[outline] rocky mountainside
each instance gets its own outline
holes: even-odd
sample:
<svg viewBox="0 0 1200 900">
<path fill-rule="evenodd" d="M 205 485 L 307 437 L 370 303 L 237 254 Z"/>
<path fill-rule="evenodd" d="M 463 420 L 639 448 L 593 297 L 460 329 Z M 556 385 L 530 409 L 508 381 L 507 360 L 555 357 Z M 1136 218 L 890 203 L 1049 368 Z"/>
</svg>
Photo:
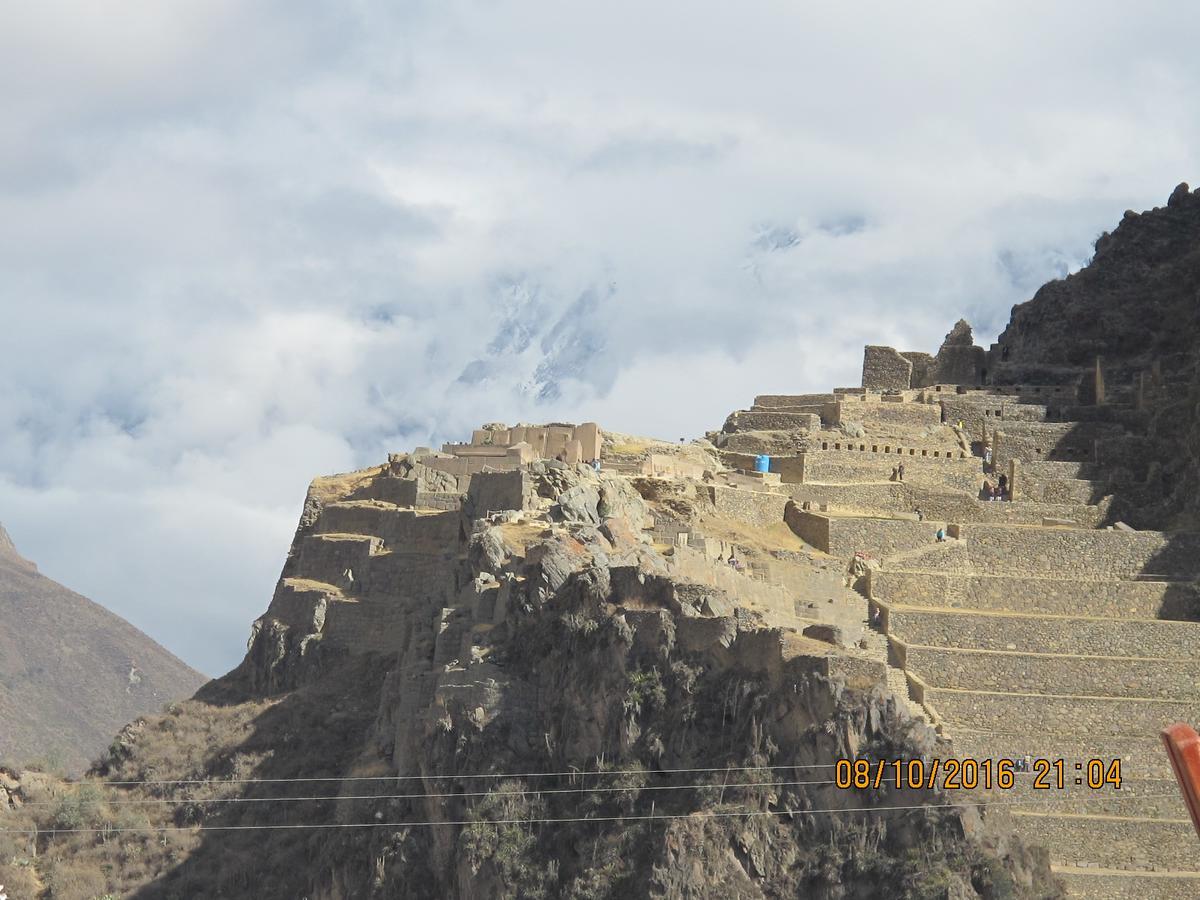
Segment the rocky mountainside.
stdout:
<svg viewBox="0 0 1200 900">
<path fill-rule="evenodd" d="M 1200 197 L 1181 186 L 1164 209 L 1128 215 L 1112 235 L 1101 236 L 1094 261 L 1020 305 L 983 368 L 982 353 L 956 328 L 947 345 L 970 351 L 970 378 L 985 377 L 977 396 L 763 396 L 717 434 L 678 449 L 626 436 L 604 446 L 604 470 L 540 459 L 511 471 L 441 470 L 412 454 L 360 472 L 316 480 L 311 488 L 271 606 L 254 625 L 244 663 L 164 714 L 135 719 L 82 784 L 59 784 L 29 772 L 0 772 L 0 881 L 24 895 L 84 900 L 107 893 L 138 897 L 813 897 L 847 899 L 1060 897 L 1046 851 L 1013 836 L 1015 820 L 1071 854 L 1080 802 L 1097 824 L 1068 875 L 1092 897 L 1129 896 L 1124 884 L 1160 897 L 1194 896 L 1192 871 L 1148 871 L 1155 863 L 1107 836 L 1168 834 L 1167 869 L 1181 868 L 1172 782 L 1147 767 L 1159 705 L 1178 708 L 1150 692 L 1168 666 L 1130 637 L 1119 655 L 1084 640 L 1117 613 L 1130 618 L 1122 634 L 1183 633 L 1151 600 L 1192 592 L 1177 576 L 1195 540 L 1097 529 L 1110 516 L 1139 524 L 1184 525 L 1200 520 Z M 1130 742 L 1134 790 L 1110 797 L 1040 794 L 1025 782 L 981 811 L 969 791 L 837 787 L 836 760 L 1063 755 L 1063 726 L 1044 710 L 1129 704 L 1150 724 L 1111 713 L 1087 721 L 1079 752 L 1096 754 L 1089 728 L 1108 734 L 1108 757 Z M 1045 534 L 1071 559 L 1097 535 L 1114 546 L 1165 546 L 1151 574 L 1169 569 L 1172 579 L 1144 584 L 1123 570 L 1096 588 L 1094 616 L 1059 608 L 1067 579 L 1039 568 L 1024 580 L 1044 592 L 982 588 L 997 578 L 988 547 Z M 1001 410 L 1011 434 L 1052 432 L 1072 456 L 1021 460 L 1044 479 L 1022 482 L 1022 501 L 980 502 L 983 476 L 972 445 L 945 412 L 976 403 L 990 428 Z M 875 571 L 915 586 L 875 624 L 851 584 L 870 593 Z M 1023 384 L 1062 398 L 1024 405 L 992 387 Z M 980 608 L 971 616 L 951 597 L 932 596 L 953 578 Z M 897 632 L 940 617 L 909 657 Z M 778 453 L 790 469 L 759 476 L 753 454 Z M 971 644 L 991 630 L 1051 619 L 1048 625 Z M 1053 568 L 1055 559 L 1024 551 L 999 557 Z M 1147 656 L 1150 675 L 1109 677 Z M 1053 640 L 1068 642 L 1077 670 L 1055 667 L 1063 655 Z M 958 536 L 934 543 L 932 528 L 958 522 Z M 1073 389 L 1101 368 L 1088 399 Z M 1169 686 L 1186 699 L 1195 679 Z"/>
<path fill-rule="evenodd" d="M 115 731 L 137 716 L 158 711 L 169 701 L 190 696 L 206 679 L 135 628 L 95 603 L 40 574 L 34 564 L 20 556 L 9 535 L 0 528 L 0 763 L 15 764 L 39 760 L 80 772 L 108 746 Z"/>
<path fill-rule="evenodd" d="M 28 890 L 80 898 L 108 892 L 141 898 L 604 897 L 1057 897 L 1044 852 L 1024 848 L 1005 826 L 1003 810 L 987 816 L 938 790 L 838 789 L 833 761 L 866 752 L 911 759 L 939 753 L 936 734 L 890 691 L 883 651 L 837 624 L 822 625 L 821 641 L 800 632 L 821 611 L 863 601 L 842 585 L 842 566 L 811 552 L 788 530 L 735 507 L 749 492 L 538 461 L 516 471 L 475 474 L 460 506 L 413 508 L 391 503 L 423 469 L 402 456 L 379 468 L 314 482 L 273 601 L 255 627 L 244 663 L 168 713 L 130 724 L 84 786 L 48 786 L 10 775 L 11 831 L 42 829 L 8 846 L 11 859 L 41 860 Z M 775 573 L 769 584 L 713 556 L 737 555 Z M 686 523 L 707 550 L 665 544 Z M 797 595 L 808 597 L 806 616 L 799 619 Z M 46 828 L 81 828 L 55 838 Z"/>
<path fill-rule="evenodd" d="M 1142 527 L 1200 527 L 1200 222 L 1200 195 L 1181 183 L 1171 194 L 1166 205 L 1141 213 L 1127 211 L 1117 228 L 1097 238 L 1093 260 L 1078 273 L 1044 285 L 1030 301 L 1016 306 L 993 354 L 995 384 L 1070 381 L 1099 362 L 1109 400 L 1124 401 L 1132 408 L 1125 422 L 1147 436 L 1136 464 L 1143 489 L 1130 492 L 1126 515 Z"/>
</svg>

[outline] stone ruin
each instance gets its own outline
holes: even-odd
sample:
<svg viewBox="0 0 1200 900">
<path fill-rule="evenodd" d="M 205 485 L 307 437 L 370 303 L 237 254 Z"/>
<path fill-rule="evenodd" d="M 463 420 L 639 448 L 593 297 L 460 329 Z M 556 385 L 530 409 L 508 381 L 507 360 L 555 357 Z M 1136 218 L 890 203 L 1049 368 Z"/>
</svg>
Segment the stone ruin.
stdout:
<svg viewBox="0 0 1200 900">
<path fill-rule="evenodd" d="M 905 390 L 926 387 L 937 384 L 980 385 L 986 383 L 987 367 L 987 351 L 975 345 L 971 327 L 966 321 L 960 319 L 947 335 L 935 357 L 923 352 L 908 351 L 900 352 L 889 346 L 869 345 L 864 350 L 862 388 L 874 391 Z"/>
<path fill-rule="evenodd" d="M 474 431 L 470 443 L 445 443 L 441 452 L 461 459 L 490 461 L 495 468 L 514 468 L 537 459 L 558 459 L 569 464 L 592 461 L 601 458 L 602 433 L 597 423 L 590 422 L 577 425 L 558 423 L 546 425 L 518 425 L 510 428 L 502 423 L 492 423 Z"/>
</svg>

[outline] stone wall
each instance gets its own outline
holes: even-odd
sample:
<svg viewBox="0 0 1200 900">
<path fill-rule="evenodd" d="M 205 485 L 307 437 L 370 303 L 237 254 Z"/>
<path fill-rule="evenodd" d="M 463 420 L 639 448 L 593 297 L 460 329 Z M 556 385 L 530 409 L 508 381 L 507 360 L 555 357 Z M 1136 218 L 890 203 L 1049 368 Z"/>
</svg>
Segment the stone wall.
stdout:
<svg viewBox="0 0 1200 900">
<path fill-rule="evenodd" d="M 422 509 L 431 509 L 448 511 L 461 509 L 465 494 L 457 492 L 419 491 L 415 499 L 415 507 Z"/>
<path fill-rule="evenodd" d="M 807 502 L 816 507 L 823 505 L 833 512 L 857 512 L 869 515 L 892 517 L 898 515 L 907 516 L 919 508 L 927 519 L 950 522 L 1041 525 L 1043 518 L 1069 520 L 1084 528 L 1094 528 L 1104 522 L 1109 504 L 1108 499 L 1097 505 L 1081 505 L 1089 499 L 1085 490 L 1079 503 L 1044 503 L 1030 498 L 1016 501 L 989 502 L 952 490 L 927 488 L 910 482 L 827 484 L 812 482 L 794 483 L 784 475 L 785 492 L 799 504 Z"/>
<path fill-rule="evenodd" d="M 420 462 L 427 467 L 456 476 L 461 478 L 485 471 L 510 470 L 519 467 L 521 461 L 503 456 L 487 456 L 465 457 L 433 454 L 421 457 Z M 467 490 L 461 479 L 459 485 L 460 490 Z"/>
<path fill-rule="evenodd" d="M 1014 821 L 1024 840 L 1056 849 L 1056 855 L 1063 859 L 1106 868 L 1152 867 L 1150 862 L 1167 871 L 1194 871 L 1196 836 L 1190 823 L 1177 821 L 1143 821 L 1135 822 L 1098 818 L 1089 821 L 1086 833 L 1079 829 L 1077 822 L 1068 817 L 1018 813 Z M 1136 885 L 1131 893 L 1115 895 L 1125 900 L 1130 897 L 1139 900 L 1173 900 L 1194 895 L 1194 879 L 1178 879 L 1169 887 L 1170 893 L 1154 894 L 1158 877 L 1143 877 L 1132 881 Z M 1183 893 L 1173 893 L 1182 886 Z"/>
<path fill-rule="evenodd" d="M 893 348 L 885 346 L 869 345 L 864 348 L 862 387 L 869 390 L 905 390 L 911 387 L 913 364 Z"/>
<path fill-rule="evenodd" d="M 986 367 L 986 352 L 983 348 L 972 345 L 943 345 L 936 355 L 934 366 L 934 378 L 935 382 L 969 385 L 982 384 L 982 372 Z"/>
<path fill-rule="evenodd" d="M 728 433 L 757 430 L 791 430 L 812 431 L 821 428 L 821 418 L 819 414 L 772 410 L 758 411 L 736 411 L 729 416 L 723 426 L 723 431 Z"/>
<path fill-rule="evenodd" d="M 938 523 L 895 519 L 827 516 L 801 510 L 791 503 L 785 518 L 793 532 L 808 543 L 833 556 L 847 558 L 860 551 L 881 557 L 914 549 L 934 542 Z"/>
<path fill-rule="evenodd" d="M 1195 615 L 1199 598 L 1194 584 L 1142 581 L 1093 582 L 1067 578 L 1035 578 L 1006 575 L 967 575 L 937 571 L 899 571 L 890 569 L 869 572 L 869 596 L 874 599 L 916 606 L 938 606 L 971 610 L 1005 610 L 1022 613 L 1076 616 L 1185 619 Z M 966 548 L 956 542 L 952 547 L 965 555 Z M 914 561 L 906 560 L 904 565 L 917 569 Z M 929 561 L 919 561 L 922 567 Z"/>
<path fill-rule="evenodd" d="M 925 352 L 913 351 L 905 351 L 900 354 L 912 364 L 912 371 L 910 381 L 912 387 L 922 387 L 932 384 L 936 377 L 936 364 L 933 355 Z"/>
<path fill-rule="evenodd" d="M 825 504 L 835 510 L 859 511 L 868 514 L 909 513 L 913 507 L 910 490 L 905 484 L 892 482 L 879 484 L 828 485 L 812 483 L 787 484 L 786 491 L 797 504 L 807 502 L 814 506 Z"/>
<path fill-rule="evenodd" d="M 1006 421 L 1024 421 L 1035 422 L 1044 421 L 1047 413 L 1045 406 L 1026 403 L 1003 397 L 974 392 L 962 395 L 942 394 L 940 404 L 944 412 L 944 421 L 953 425 L 961 420 L 970 441 L 982 441 L 991 437 L 996 429 L 1003 428 Z"/>
<path fill-rule="evenodd" d="M 855 422 L 862 424 L 868 433 L 881 428 L 908 428 L 919 430 L 938 426 L 941 422 L 941 411 L 938 405 L 913 402 L 886 402 L 877 398 L 866 400 L 846 399 L 835 404 L 831 425 L 839 426 Z"/>
<path fill-rule="evenodd" d="M 1099 656 L 1042 655 L 1003 651 L 983 651 L 916 646 L 908 646 L 905 655 L 905 668 L 929 684 L 960 690 L 1041 693 L 1051 684 L 1055 693 L 1082 696 L 1139 697 L 1190 700 L 1200 697 L 1200 668 L 1185 660 L 1123 659 Z"/>
<path fill-rule="evenodd" d="M 294 554 L 285 566 L 284 577 L 300 577 L 322 583 L 341 587 L 345 585 L 347 571 L 357 574 L 363 572 L 370 557 L 382 549 L 383 542 L 380 538 L 361 535 L 327 534 L 316 534 L 300 538 Z"/>
<path fill-rule="evenodd" d="M 889 482 L 893 469 L 903 462 L 905 469 L 905 481 L 915 485 L 950 488 L 975 494 L 983 482 L 980 460 L 969 457 L 963 458 L 944 455 L 943 451 L 898 447 L 878 441 L 844 439 L 836 441 L 822 441 L 831 449 L 806 453 L 800 467 L 803 482 L 836 483 Z"/>
<path fill-rule="evenodd" d="M 718 514 L 743 521 L 756 526 L 764 526 L 783 522 L 784 507 L 790 501 L 786 495 L 717 486 L 708 484 L 701 489 L 706 491 Z"/>
<path fill-rule="evenodd" d="M 835 401 L 833 393 L 827 394 L 775 395 L 761 395 L 754 397 L 753 407 L 765 409 L 780 407 L 818 406 Z"/>
<path fill-rule="evenodd" d="M 726 564 L 715 562 L 702 550 L 695 550 L 688 547 L 675 547 L 669 560 L 668 569 L 673 577 L 689 583 L 718 589 L 738 604 L 744 606 L 755 604 L 791 613 L 794 605 L 792 595 L 781 586 L 754 579 L 749 575 L 735 570 Z"/>
<path fill-rule="evenodd" d="M 1092 697 L 1072 695 L 961 692 L 949 689 L 926 688 L 925 699 L 944 720 L 953 723 L 955 731 L 967 728 L 990 731 L 1060 734 L 1089 734 L 1097 737 L 1126 735 L 1131 736 L 1154 734 L 1172 722 L 1200 721 L 1200 702 L 1192 701 Z"/>
<path fill-rule="evenodd" d="M 642 467 L 642 473 L 658 477 L 702 479 L 707 468 L 702 464 L 673 454 L 667 454 L 651 453 L 645 461 Z"/>
<path fill-rule="evenodd" d="M 1042 474 L 1034 470 L 1036 464 L 1022 464 L 1016 476 L 1017 496 L 1021 499 L 1049 503 L 1074 504 L 1094 504 L 1110 492 L 1106 483 L 1071 477 L 1057 477 L 1052 473 Z"/>
<path fill-rule="evenodd" d="M 1025 461 L 1061 460 L 1094 461 L 1095 442 L 1101 438 L 1112 436 L 1114 427 L 1103 423 L 1048 423 L 1008 421 L 1002 424 L 993 437 L 993 460 L 999 466 L 1006 465 L 1010 457 Z"/>
<path fill-rule="evenodd" d="M 1088 580 L 1129 577 L 1140 574 L 1173 577 L 1194 577 L 1200 567 L 1200 534 L 1193 533 L 1168 535 L 1158 532 L 1130 532 L 996 526 L 969 524 L 962 526 L 961 535 L 966 543 L 972 567 L 977 572 L 1052 576 Z"/>
<path fill-rule="evenodd" d="M 1095 528 L 1105 521 L 1111 499 L 1103 499 L 1093 505 L 1091 494 L 1086 484 L 1077 486 L 1077 493 L 1063 497 L 1064 502 L 1043 502 L 1039 494 L 1031 495 L 1022 489 L 1015 501 L 991 502 L 957 492 L 912 487 L 908 506 L 899 511 L 906 512 L 919 507 L 928 518 L 960 523 L 971 523 L 1041 525 L 1046 518 L 1073 522 L 1083 528 Z"/>
<path fill-rule="evenodd" d="M 509 472 L 481 473 L 473 476 L 464 507 L 465 513 L 472 518 L 479 518 L 496 511 L 525 509 L 529 506 L 534 492 L 528 474 L 522 470 Z"/>
<path fill-rule="evenodd" d="M 809 545 L 826 552 L 830 544 L 830 538 L 829 517 L 802 511 L 794 502 L 790 502 L 785 506 L 784 520 L 794 534 Z"/>
<path fill-rule="evenodd" d="M 377 537 L 387 549 L 403 548 L 425 552 L 434 552 L 457 539 L 457 516 L 441 513 L 430 513 L 395 506 L 377 501 L 348 501 L 326 505 L 314 528 L 318 534 L 369 535 Z M 521 473 L 504 473 L 504 477 L 512 477 Z"/>
<path fill-rule="evenodd" d="M 812 446 L 817 432 L 771 430 L 747 432 L 717 433 L 715 442 L 717 447 L 728 452 L 750 455 L 766 454 L 773 455 L 791 455 L 806 451 Z"/>
<path fill-rule="evenodd" d="M 1200 623 L 1100 617 L 1064 617 L 1055 619 L 1038 616 L 996 614 L 992 609 L 985 614 L 940 611 L 932 609 L 890 608 L 886 615 L 887 631 L 909 645 L 1035 653 L 1103 656 L 1154 657 L 1164 659 L 1190 659 L 1200 638 Z"/>
</svg>

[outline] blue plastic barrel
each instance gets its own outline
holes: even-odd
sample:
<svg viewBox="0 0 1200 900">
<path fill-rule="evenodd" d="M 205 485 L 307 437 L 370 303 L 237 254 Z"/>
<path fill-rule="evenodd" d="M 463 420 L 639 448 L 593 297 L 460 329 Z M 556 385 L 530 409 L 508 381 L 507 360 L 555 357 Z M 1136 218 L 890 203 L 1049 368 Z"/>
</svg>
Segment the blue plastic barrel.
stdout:
<svg viewBox="0 0 1200 900">
<path fill-rule="evenodd" d="M 757 455 L 755 462 L 755 471 L 759 473 L 766 473 L 770 471 L 770 455 Z"/>
</svg>

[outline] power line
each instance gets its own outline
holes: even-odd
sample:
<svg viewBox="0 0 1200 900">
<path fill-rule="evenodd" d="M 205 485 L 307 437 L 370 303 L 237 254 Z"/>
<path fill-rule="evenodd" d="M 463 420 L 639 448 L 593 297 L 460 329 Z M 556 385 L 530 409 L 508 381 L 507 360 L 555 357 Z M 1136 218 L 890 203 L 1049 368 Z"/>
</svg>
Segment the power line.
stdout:
<svg viewBox="0 0 1200 900">
<path fill-rule="evenodd" d="M 574 817 L 529 818 L 392 822 L 323 823 L 175 826 L 135 828 L 17 829 L 0 829 L 0 834 L 38 835 L 79 834 L 150 833 L 268 830 L 305 830 L 329 828 L 362 828 L 463 827 L 478 825 L 511 825 L 593 823 L 685 819 L 748 818 L 758 816 L 794 816 L 864 812 L 870 813 L 970 807 L 975 806 L 1037 805 L 1037 801 L 1029 799 L 1014 799 L 1006 801 L 991 800 L 936 804 L 892 805 L 864 807 L 843 807 L 818 809 L 760 810 L 737 812 L 706 812 Z M 1108 798 L 1097 796 L 1074 799 L 1080 800 L 1100 800 Z M 1049 802 L 1063 798 L 1046 796 L 1040 802 Z M 1186 819 L 1170 820 L 1165 819 L 1157 821 L 1188 823 Z"/>
<path fill-rule="evenodd" d="M 552 772 L 500 773 L 478 773 L 434 775 L 333 776 L 316 777 L 221 779 L 133 780 L 114 780 L 95 783 L 114 786 L 212 784 L 289 783 L 340 781 L 388 781 L 458 779 L 558 777 L 574 777 L 625 775 L 655 775 L 721 772 L 768 771 L 773 770 L 831 768 L 835 767 L 835 763 L 823 764 L 808 764 L 759 766 L 618 770 L 569 770 Z"/>
</svg>

